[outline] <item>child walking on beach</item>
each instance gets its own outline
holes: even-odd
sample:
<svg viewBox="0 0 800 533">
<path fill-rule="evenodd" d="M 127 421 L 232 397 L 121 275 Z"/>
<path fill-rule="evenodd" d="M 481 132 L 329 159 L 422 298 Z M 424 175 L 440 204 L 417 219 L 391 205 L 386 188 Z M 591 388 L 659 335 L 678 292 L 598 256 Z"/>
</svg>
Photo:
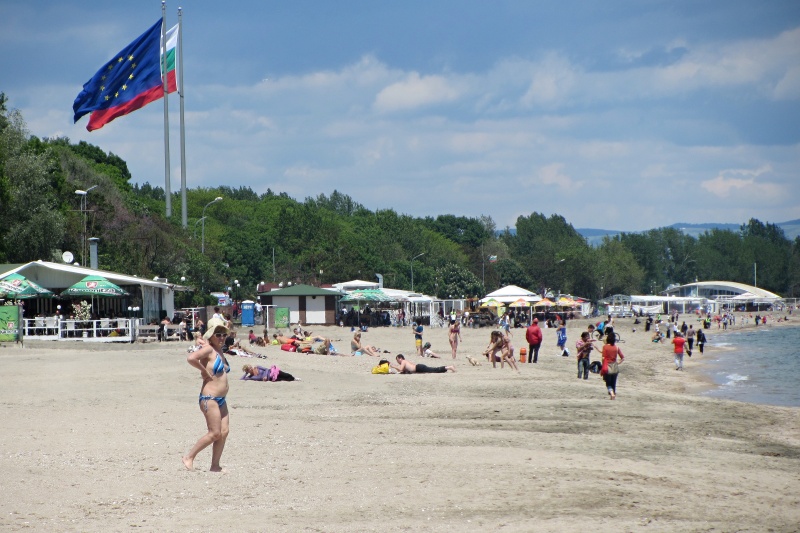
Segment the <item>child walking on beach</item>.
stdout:
<svg viewBox="0 0 800 533">
<path fill-rule="evenodd" d="M 590 354 L 594 347 L 592 343 L 593 342 L 588 331 L 584 331 L 581 335 L 581 339 L 576 342 L 578 374 L 577 376 L 579 380 L 582 376 L 584 380 L 588 380 L 590 364 Z"/>
<path fill-rule="evenodd" d="M 566 326 L 564 322 L 560 322 L 557 331 L 557 346 L 559 350 L 560 355 L 566 357 L 570 356 L 568 349 L 566 348 L 567 338 L 567 333 Z"/>
</svg>

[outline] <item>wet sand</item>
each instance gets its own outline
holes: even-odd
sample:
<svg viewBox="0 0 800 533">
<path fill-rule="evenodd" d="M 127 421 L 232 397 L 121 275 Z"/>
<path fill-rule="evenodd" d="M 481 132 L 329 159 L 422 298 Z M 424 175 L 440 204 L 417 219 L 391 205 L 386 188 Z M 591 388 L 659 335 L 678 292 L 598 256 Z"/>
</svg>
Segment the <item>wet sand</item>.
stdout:
<svg viewBox="0 0 800 533">
<path fill-rule="evenodd" d="M 228 474 L 209 473 L 210 449 L 198 455 L 195 472 L 185 471 L 180 458 L 206 429 L 197 404 L 200 375 L 185 362 L 187 343 L 100 345 L 38 342 L 0 348 L 0 360 L 6 376 L 0 393 L 6 414 L 6 429 L 1 434 L 0 531 L 323 531 L 327 532 L 474 531 L 797 531 L 800 520 L 800 410 L 713 399 L 695 393 L 711 384 L 698 370 L 703 359 L 696 351 L 683 372 L 674 371 L 671 346 L 652 344 L 642 325 L 635 334 L 628 319 L 617 325 L 626 361 L 621 367 L 616 401 L 609 401 L 600 376 L 578 380 L 575 358 L 557 355 L 554 330 L 547 330 L 538 365 L 521 364 L 521 373 L 492 367 L 479 354 L 488 342 L 489 329 L 464 330 L 454 375 L 371 375 L 376 358 L 284 353 L 274 346 L 258 349 L 268 360 L 231 357 L 230 392 L 231 433 L 221 462 Z M 380 328 L 364 334 L 365 342 L 414 360 L 411 328 Z M 299 382 L 258 383 L 238 381 L 244 363 L 275 364 L 303 380 Z M 428 365 L 451 364 L 446 330 L 426 328 L 425 337 L 445 359 L 424 361 Z M 339 349 L 349 347 L 349 329 L 313 328 L 315 333 L 331 336 Z M 573 346 L 588 319 L 570 323 L 568 346 Z M 524 329 L 513 330 L 516 349 L 524 345 Z M 482 359 L 481 367 L 468 365 L 466 355 Z"/>
</svg>

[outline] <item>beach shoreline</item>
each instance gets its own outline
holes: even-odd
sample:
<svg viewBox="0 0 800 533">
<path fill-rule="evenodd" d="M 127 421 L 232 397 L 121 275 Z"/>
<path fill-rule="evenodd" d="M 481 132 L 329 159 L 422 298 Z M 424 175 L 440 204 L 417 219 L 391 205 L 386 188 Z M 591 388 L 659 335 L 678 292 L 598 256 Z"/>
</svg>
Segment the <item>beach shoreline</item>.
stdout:
<svg viewBox="0 0 800 533">
<path fill-rule="evenodd" d="M 187 342 L 133 344 L 26 343 L 26 347 L 0 347 L 0 361 L 10 377 L 0 394 L 8 410 L 8 431 L 0 435 L 4 474 L 0 486 L 6 496 L 0 505 L 0 529 L 11 531 L 206 531 L 221 527 L 241 531 L 573 531 L 590 527 L 597 531 L 647 530 L 794 531 L 800 518 L 800 409 L 719 400 L 692 393 L 705 379 L 695 357 L 686 360 L 687 372 L 674 372 L 671 345 L 654 345 L 640 325 L 634 334 L 631 319 L 617 321 L 626 360 L 621 366 L 617 400 L 609 401 L 601 378 L 576 379 L 575 341 L 592 319 L 578 319 L 567 324 L 571 358 L 557 354 L 555 330 L 546 328 L 538 365 L 520 364 L 520 373 L 493 367 L 481 356 L 491 329 L 464 329 L 454 375 L 371 375 L 378 358 L 326 356 L 283 352 L 277 347 L 253 348 L 268 359 L 231 357 L 230 392 L 231 431 L 222 461 L 226 475 L 208 473 L 209 451 L 199 454 L 194 472 L 186 472 L 179 459 L 206 428 L 196 402 L 200 377 L 186 362 Z M 451 364 L 446 329 L 426 328 L 423 336 L 444 359 L 416 359 L 411 328 L 374 328 L 363 335 L 364 341 L 386 350 L 429 365 Z M 303 381 L 267 383 L 239 381 L 242 364 L 278 365 Z M 353 335 L 347 327 L 309 327 L 343 348 Z M 524 347 L 524 329 L 513 329 L 515 347 Z M 467 354 L 483 362 L 478 367 L 466 363 Z"/>
</svg>

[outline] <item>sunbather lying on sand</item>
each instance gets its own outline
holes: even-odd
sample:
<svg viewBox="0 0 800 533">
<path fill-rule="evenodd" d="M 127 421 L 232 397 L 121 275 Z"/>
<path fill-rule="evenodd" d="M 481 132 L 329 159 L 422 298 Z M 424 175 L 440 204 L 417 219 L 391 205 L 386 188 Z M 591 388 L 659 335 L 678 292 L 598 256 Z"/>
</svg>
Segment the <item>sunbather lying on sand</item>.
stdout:
<svg viewBox="0 0 800 533">
<path fill-rule="evenodd" d="M 402 374 L 423 373 L 445 373 L 448 371 L 456 372 L 455 366 L 429 367 L 423 364 L 415 364 L 405 360 L 404 356 L 401 353 L 396 356 L 397 365 L 392 365 L 390 366 Z"/>
<path fill-rule="evenodd" d="M 299 380 L 290 374 L 282 371 L 276 366 L 274 366 L 270 369 L 260 366 L 254 367 L 250 365 L 244 365 L 243 367 L 244 375 L 240 378 L 241 380 L 264 381 L 294 381 Z"/>
</svg>

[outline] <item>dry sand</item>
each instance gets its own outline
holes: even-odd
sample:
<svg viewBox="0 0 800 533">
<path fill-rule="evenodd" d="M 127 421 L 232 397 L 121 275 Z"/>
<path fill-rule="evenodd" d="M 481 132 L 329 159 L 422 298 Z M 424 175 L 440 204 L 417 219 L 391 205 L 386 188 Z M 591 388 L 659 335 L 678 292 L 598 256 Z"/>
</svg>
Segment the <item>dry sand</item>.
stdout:
<svg viewBox="0 0 800 533">
<path fill-rule="evenodd" d="M 698 371 L 703 357 L 687 359 L 685 373 L 674 371 L 670 346 L 653 345 L 643 330 L 632 334 L 629 320 L 617 326 L 625 341 L 616 402 L 609 400 L 599 375 L 578 381 L 575 357 L 563 358 L 556 354 L 554 330 L 547 330 L 538 365 L 521 365 L 521 374 L 487 365 L 470 367 L 464 356 L 478 356 L 488 340 L 489 329 L 465 330 L 456 373 L 443 375 L 371 375 L 374 357 L 335 357 L 287 353 L 273 346 L 260 349 L 268 361 L 303 379 L 297 383 L 239 382 L 241 365 L 261 360 L 232 357 L 230 396 L 231 430 L 222 463 L 228 474 L 207 473 L 211 451 L 200 452 L 194 472 L 185 471 L 180 458 L 206 429 L 197 404 L 200 375 L 185 362 L 187 343 L 112 345 L 38 343 L 0 349 L 5 382 L 0 392 L 7 422 L 1 437 L 0 531 L 355 531 L 721 531 L 798 531 L 800 527 L 800 409 L 745 404 L 695 395 L 705 384 Z M 414 351 L 410 328 L 370 330 L 363 339 L 395 354 Z M 425 337 L 439 353 L 449 353 L 446 330 L 426 328 Z M 314 331 L 332 336 L 340 349 L 349 346 L 350 331 L 333 327 Z M 575 320 L 569 327 L 571 347 L 588 320 Z M 513 330 L 517 348 L 524 345 L 524 330 Z"/>
</svg>

